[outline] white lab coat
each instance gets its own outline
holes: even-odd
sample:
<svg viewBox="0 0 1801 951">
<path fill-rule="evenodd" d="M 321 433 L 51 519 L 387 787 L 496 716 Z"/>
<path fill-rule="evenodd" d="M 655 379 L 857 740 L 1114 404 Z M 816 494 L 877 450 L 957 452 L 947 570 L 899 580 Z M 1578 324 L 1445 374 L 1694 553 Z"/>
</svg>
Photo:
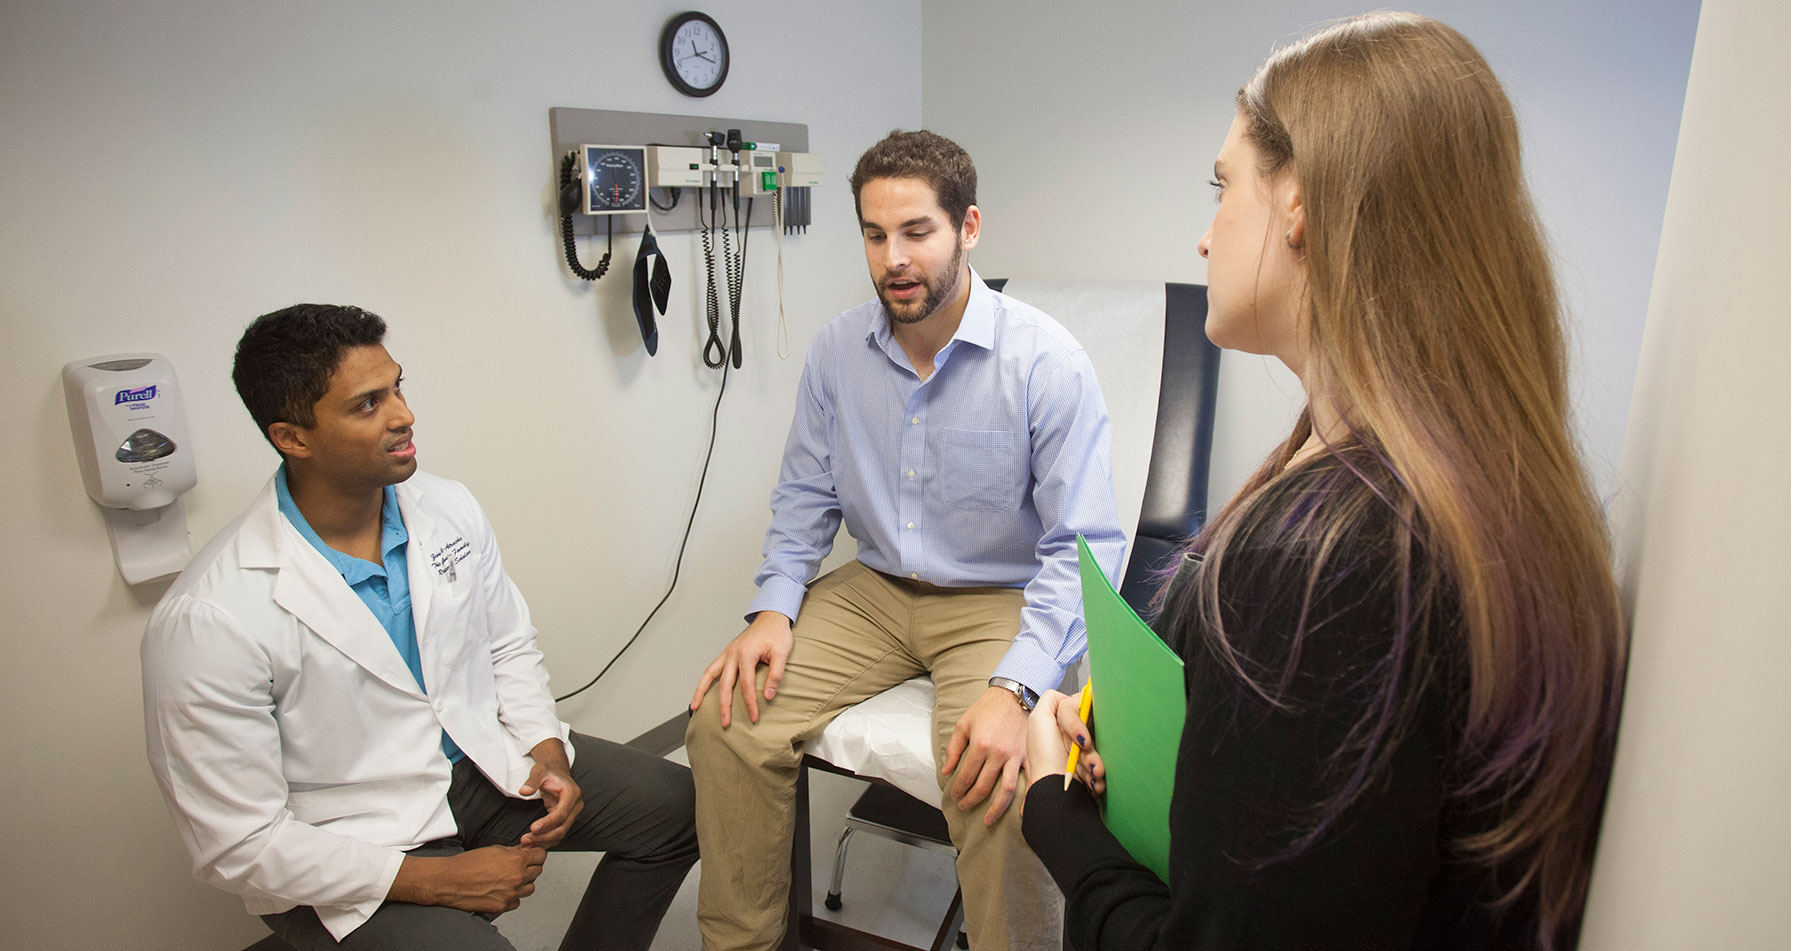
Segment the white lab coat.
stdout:
<svg viewBox="0 0 1801 951">
<path fill-rule="evenodd" d="M 273 914 L 301 904 L 314 906 L 328 930 L 340 940 L 375 913 L 396 876 L 404 850 L 456 833 L 446 796 L 452 770 L 439 745 L 443 729 L 498 789 L 512 796 L 530 774 L 529 748 L 555 735 L 573 760 L 567 724 L 558 721 L 525 601 L 504 571 L 491 526 L 470 493 L 458 483 L 419 472 L 395 489 L 409 535 L 408 574 L 426 692 L 422 692 L 383 627 L 325 558 L 304 539 L 277 507 L 273 478 L 250 508 L 201 551 L 153 611 L 141 649 L 148 754 L 198 879 L 241 895 L 252 914 Z"/>
</svg>

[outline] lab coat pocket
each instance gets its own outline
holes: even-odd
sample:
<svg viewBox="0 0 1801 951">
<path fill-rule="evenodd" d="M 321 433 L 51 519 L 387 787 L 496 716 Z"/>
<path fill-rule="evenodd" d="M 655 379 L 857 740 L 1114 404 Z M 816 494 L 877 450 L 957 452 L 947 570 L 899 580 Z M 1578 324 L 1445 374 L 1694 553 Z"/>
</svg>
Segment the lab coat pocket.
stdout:
<svg viewBox="0 0 1801 951">
<path fill-rule="evenodd" d="M 465 665 L 470 658 L 487 652 L 487 628 L 485 615 L 471 606 L 472 577 L 463 581 L 437 585 L 433 593 L 428 629 L 420 631 L 422 647 L 429 637 L 438 661 L 446 670 L 455 670 Z"/>
<path fill-rule="evenodd" d="M 1019 434 L 1008 431 L 987 431 L 946 429 L 941 447 L 939 490 L 945 503 L 952 508 L 968 511 L 1001 512 L 1015 511 L 1023 505 L 1028 471 Z"/>
</svg>

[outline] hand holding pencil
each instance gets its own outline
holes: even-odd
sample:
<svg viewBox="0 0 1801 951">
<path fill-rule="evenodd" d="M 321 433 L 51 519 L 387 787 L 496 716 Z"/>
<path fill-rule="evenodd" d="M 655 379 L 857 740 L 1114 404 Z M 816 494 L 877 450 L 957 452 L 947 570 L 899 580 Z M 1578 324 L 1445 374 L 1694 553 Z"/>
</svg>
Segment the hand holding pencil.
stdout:
<svg viewBox="0 0 1801 951">
<path fill-rule="evenodd" d="M 1027 760 L 1025 772 L 1026 788 L 1047 776 L 1057 775 L 1080 779 L 1097 795 L 1105 792 L 1104 769 L 1086 720 L 1092 705 L 1092 686 L 1083 691 L 1089 698 L 1085 704 L 1082 698 L 1069 696 L 1056 691 L 1048 691 L 1040 699 L 1027 724 Z"/>
</svg>

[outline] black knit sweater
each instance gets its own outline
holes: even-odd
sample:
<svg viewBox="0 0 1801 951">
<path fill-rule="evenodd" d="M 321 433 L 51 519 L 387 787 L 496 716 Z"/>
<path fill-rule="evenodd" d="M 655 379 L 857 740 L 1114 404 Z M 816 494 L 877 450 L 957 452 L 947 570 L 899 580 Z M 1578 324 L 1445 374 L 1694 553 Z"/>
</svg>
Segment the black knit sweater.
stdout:
<svg viewBox="0 0 1801 951">
<path fill-rule="evenodd" d="M 1455 758 L 1464 691 L 1463 636 L 1453 600 L 1440 595 L 1419 606 L 1428 571 L 1423 543 L 1401 530 L 1397 486 L 1376 461 L 1366 457 L 1315 460 L 1280 477 L 1250 508 L 1220 562 L 1220 612 L 1240 665 L 1266 684 L 1280 684 L 1278 708 L 1246 686 L 1207 633 L 1194 578 L 1171 588 L 1156 626 L 1187 663 L 1188 708 L 1179 748 L 1172 806 L 1169 885 L 1132 859 L 1102 823 L 1097 803 L 1081 782 L 1064 792 L 1059 774 L 1044 778 L 1027 792 L 1024 835 L 1066 895 L 1068 932 L 1075 948 L 1209 951 L 1277 949 L 1509 949 L 1533 947 L 1532 896 L 1499 913 L 1491 907 L 1504 891 L 1492 873 L 1458 861 L 1448 847 L 1454 839 L 1487 825 L 1449 794 L 1460 780 Z M 1358 748 L 1341 749 L 1386 695 L 1411 699 L 1393 711 L 1373 770 L 1366 768 L 1354 799 L 1321 827 L 1322 805 L 1358 775 Z M 1340 542 L 1322 550 L 1318 530 L 1340 504 L 1354 513 Z M 1104 699 L 1097 696 L 1095 732 L 1098 751 L 1106 756 Z M 1300 627 L 1301 595 L 1313 573 L 1318 578 L 1304 628 Z"/>
</svg>

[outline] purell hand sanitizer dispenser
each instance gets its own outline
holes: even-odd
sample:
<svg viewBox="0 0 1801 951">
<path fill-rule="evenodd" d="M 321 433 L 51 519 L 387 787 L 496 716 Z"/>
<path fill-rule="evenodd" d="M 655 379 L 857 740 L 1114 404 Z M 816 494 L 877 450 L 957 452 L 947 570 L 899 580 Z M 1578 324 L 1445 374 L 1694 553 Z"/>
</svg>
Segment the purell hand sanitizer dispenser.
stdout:
<svg viewBox="0 0 1801 951">
<path fill-rule="evenodd" d="M 120 573 L 130 585 L 159 579 L 181 572 L 191 556 L 180 496 L 196 484 L 196 468 L 175 374 L 168 360 L 157 353 L 108 355 L 69 363 L 63 369 L 64 388 L 75 446 L 86 491 L 103 510 Z"/>
</svg>

